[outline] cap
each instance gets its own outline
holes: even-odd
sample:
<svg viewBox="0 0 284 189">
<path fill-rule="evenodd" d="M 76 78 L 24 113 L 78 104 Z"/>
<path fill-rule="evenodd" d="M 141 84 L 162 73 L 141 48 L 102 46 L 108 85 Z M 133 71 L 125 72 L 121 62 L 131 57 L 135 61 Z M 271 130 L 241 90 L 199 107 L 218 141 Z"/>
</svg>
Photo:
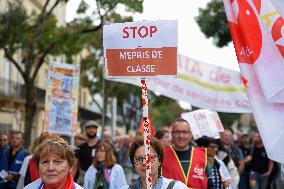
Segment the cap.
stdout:
<svg viewBox="0 0 284 189">
<path fill-rule="evenodd" d="M 88 120 L 84 126 L 85 128 L 90 127 L 94 127 L 98 128 L 99 126 L 99 125 L 96 121 L 90 120 L 89 122 Z"/>
<path fill-rule="evenodd" d="M 246 132 L 242 132 L 241 135 L 242 136 L 248 136 L 250 135 Z"/>
</svg>

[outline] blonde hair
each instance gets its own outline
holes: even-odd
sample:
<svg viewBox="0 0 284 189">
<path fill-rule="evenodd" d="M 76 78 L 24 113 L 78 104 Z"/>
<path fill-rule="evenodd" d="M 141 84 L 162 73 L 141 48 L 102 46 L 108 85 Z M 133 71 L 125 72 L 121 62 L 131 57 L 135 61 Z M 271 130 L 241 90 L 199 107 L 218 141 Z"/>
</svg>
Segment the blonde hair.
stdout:
<svg viewBox="0 0 284 189">
<path fill-rule="evenodd" d="M 33 158 L 35 161 L 37 167 L 39 167 L 39 163 L 42 157 L 49 157 L 52 155 L 56 155 L 65 160 L 68 162 L 69 166 L 72 166 L 74 162 L 75 158 L 74 152 L 75 148 L 70 145 L 63 139 L 57 136 L 52 136 L 54 137 L 45 140 L 36 147 L 34 151 Z"/>
</svg>

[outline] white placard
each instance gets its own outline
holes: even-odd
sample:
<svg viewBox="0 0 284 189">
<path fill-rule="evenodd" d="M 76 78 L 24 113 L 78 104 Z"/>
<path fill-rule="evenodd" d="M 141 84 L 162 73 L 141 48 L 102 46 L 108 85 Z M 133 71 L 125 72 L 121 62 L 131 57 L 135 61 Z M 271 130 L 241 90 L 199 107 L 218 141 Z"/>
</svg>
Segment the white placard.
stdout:
<svg viewBox="0 0 284 189">
<path fill-rule="evenodd" d="M 185 119 L 190 125 L 192 131 L 193 137 L 195 140 L 203 136 L 206 136 L 216 138 L 220 138 L 219 132 L 223 132 L 224 130 L 223 126 L 217 112 L 205 109 L 201 109 L 195 111 L 184 113 L 181 115 L 183 119 Z"/>
</svg>

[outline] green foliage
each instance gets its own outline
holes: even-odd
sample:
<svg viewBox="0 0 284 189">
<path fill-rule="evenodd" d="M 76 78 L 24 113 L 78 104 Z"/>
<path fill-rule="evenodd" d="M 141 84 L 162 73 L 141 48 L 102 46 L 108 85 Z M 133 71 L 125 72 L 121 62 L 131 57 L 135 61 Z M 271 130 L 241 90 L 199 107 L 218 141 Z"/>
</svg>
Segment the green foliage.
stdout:
<svg viewBox="0 0 284 189">
<path fill-rule="evenodd" d="M 108 9 L 118 4 L 124 5 L 127 12 L 131 12 L 133 13 L 137 12 L 141 13 L 143 10 L 143 0 L 99 0 L 100 5 L 105 9 Z"/>
<path fill-rule="evenodd" d="M 112 12 L 108 17 L 107 15 L 107 19 L 111 22 L 113 23 L 117 23 L 132 22 L 133 20 L 133 18 L 132 17 L 122 16 L 119 14 L 115 12 Z"/>
<path fill-rule="evenodd" d="M 227 25 L 227 21 L 225 12 L 222 0 L 211 0 L 207 5 L 207 7 L 203 9 L 201 7 L 199 10 L 199 15 L 195 18 L 202 31 L 205 35 L 208 38 L 212 37 L 216 46 L 221 47 L 226 46 L 231 40 L 231 38 L 229 30 Z"/>
<path fill-rule="evenodd" d="M 153 124 L 156 129 L 160 128 L 164 126 L 168 126 L 172 124 L 173 122 L 183 111 L 179 105 L 178 106 L 177 101 L 171 99 L 163 96 L 157 96 L 159 97 L 154 97 L 154 99 L 150 100 L 150 105 L 151 103 L 150 109 L 149 107 L 151 113 L 150 113 L 153 123 Z"/>
<path fill-rule="evenodd" d="M 103 56 L 103 34 L 101 30 L 88 36 L 88 43 L 90 46 L 89 51 L 93 53 L 89 56 L 82 59 L 81 64 L 81 84 L 88 87 L 91 94 L 92 95 L 99 93 L 103 94 L 102 93 L 103 87 L 102 83 L 103 75 L 102 70 L 103 72 L 103 66 L 102 62 L 104 57 Z M 118 106 L 122 108 L 123 100 L 126 99 L 129 94 L 133 92 L 140 95 L 141 91 L 136 92 L 139 88 L 134 86 L 130 86 L 129 84 L 120 83 L 106 80 L 105 83 L 106 89 L 105 93 L 107 97 L 112 97 L 116 96 L 118 100 Z M 117 23 L 128 22 L 132 21 L 132 17 L 123 16 L 115 12 L 111 12 L 106 16 L 106 20 L 112 23 Z M 89 24 L 86 21 L 85 24 Z"/>
<path fill-rule="evenodd" d="M 77 10 L 77 12 L 78 14 L 83 13 L 87 12 L 86 11 L 89 7 L 89 5 L 83 0 L 82 0 Z"/>
<path fill-rule="evenodd" d="M 94 49 L 99 52 L 96 56 L 92 55 L 84 58 L 82 69 L 83 83 L 89 84 L 89 86 L 94 93 L 100 91 L 102 78 L 100 73 L 102 69 L 98 63 L 103 51 L 102 48 L 102 27 L 105 21 L 123 21 L 124 17 L 115 12 L 118 4 L 124 5 L 127 11 L 142 12 L 143 8 L 142 4 L 144 0 L 113 0 L 115 1 L 99 0 L 96 1 L 98 9 L 91 17 L 83 17 L 63 26 L 60 26 L 53 15 L 55 8 L 62 3 L 67 2 L 67 0 L 57 0 L 51 1 L 41 1 L 43 6 L 36 11 L 28 14 L 23 7 L 24 1 L 8 1 L 9 7 L 4 12 L 0 12 L 0 49 L 4 51 L 4 55 L 20 72 L 25 83 L 26 100 L 25 129 L 25 138 L 30 139 L 31 131 L 36 105 L 34 94 L 35 87 L 34 82 L 40 68 L 45 62 L 47 57 L 60 55 L 66 57 L 68 63 L 74 63 L 75 56 L 82 52 L 83 49 L 90 52 Z M 14 54 L 18 49 L 22 49 L 22 60 L 14 59 Z M 81 4 L 79 12 L 83 13 L 89 8 L 86 4 Z M 90 82 L 87 73 L 92 75 Z M 127 21 L 131 20 L 130 16 L 125 18 Z M 26 145 L 30 145 L 28 139 Z"/>
<path fill-rule="evenodd" d="M 234 113 L 226 113 L 218 112 L 218 114 L 224 127 L 228 128 L 228 127 L 232 125 L 235 120 L 239 120 L 240 118 L 240 114 Z"/>
<path fill-rule="evenodd" d="M 228 44 L 231 40 L 231 38 L 229 30 L 227 24 L 227 20 L 222 0 L 211 0 L 207 5 L 207 7 L 203 9 L 201 7 L 199 10 L 199 15 L 195 18 L 202 31 L 205 35 L 208 38 L 212 37 L 216 46 L 221 47 L 228 45 Z M 224 126 L 228 126 L 232 124 L 235 120 L 239 119 L 240 115 L 241 114 L 230 113 L 226 113 L 218 112 L 219 116 Z"/>
<path fill-rule="evenodd" d="M 77 54 L 82 50 L 83 44 L 87 42 L 86 35 L 79 35 L 79 28 L 81 27 L 70 25 L 66 27 L 61 26 L 57 26 L 57 21 L 53 15 L 46 17 L 45 20 L 40 20 L 41 18 L 38 13 L 32 12 L 29 16 L 23 7 L 19 4 L 9 4 L 9 11 L 0 14 L 0 19 L 1 23 L 6 23 L 0 25 L 1 42 L 1 46 L 6 46 L 10 54 L 13 55 L 17 49 L 21 48 L 24 52 L 24 56 L 22 62 L 26 62 L 28 56 L 32 54 L 39 57 L 45 52 L 47 57 L 47 55 L 60 55 L 64 54 L 68 59 L 68 56 L 71 64 L 73 62 L 70 56 Z M 31 46 L 35 47 L 33 51 L 31 50 Z M 33 62 L 32 65 L 38 64 L 37 62 Z M 35 38 L 38 37 L 38 40 Z"/>
<path fill-rule="evenodd" d="M 31 30 L 31 26 L 29 23 L 30 19 L 26 13 L 24 9 L 23 9 L 19 6 L 15 6 L 9 5 L 9 7 L 10 11 L 6 12 L 1 12 L 0 15 L 0 25 L 1 43 L 5 44 L 10 47 L 9 50 L 10 53 L 14 53 L 17 48 L 21 48 L 23 46 L 31 39 L 31 35 L 29 31 Z"/>
</svg>

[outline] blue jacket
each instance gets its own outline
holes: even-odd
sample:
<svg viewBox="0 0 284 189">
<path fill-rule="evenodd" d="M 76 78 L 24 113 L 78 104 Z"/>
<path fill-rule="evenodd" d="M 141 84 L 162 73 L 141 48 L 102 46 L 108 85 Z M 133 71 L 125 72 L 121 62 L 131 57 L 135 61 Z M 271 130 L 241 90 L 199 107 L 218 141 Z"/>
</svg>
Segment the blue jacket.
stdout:
<svg viewBox="0 0 284 189">
<path fill-rule="evenodd" d="M 0 156 L 1 158 L 3 152 L 4 154 L 6 150 L 7 151 L 10 147 L 11 146 L 7 145 L 4 147 L 0 147 Z M 0 171 L 1 171 L 1 170 L 0 169 Z"/>
<path fill-rule="evenodd" d="M 8 156 L 12 148 L 9 148 L 11 149 L 5 151 L 0 158 L 0 171 L 4 170 L 7 172 L 12 172 L 19 173 L 21 167 L 24 159 L 28 154 L 28 152 L 22 147 L 17 153 L 12 162 L 9 168 L 8 161 Z M 13 180 L 6 183 L 1 182 L 0 185 L 0 189 L 4 189 L 6 184 L 8 186 L 11 188 L 16 188 L 17 184 L 18 181 L 15 181 Z"/>
</svg>

